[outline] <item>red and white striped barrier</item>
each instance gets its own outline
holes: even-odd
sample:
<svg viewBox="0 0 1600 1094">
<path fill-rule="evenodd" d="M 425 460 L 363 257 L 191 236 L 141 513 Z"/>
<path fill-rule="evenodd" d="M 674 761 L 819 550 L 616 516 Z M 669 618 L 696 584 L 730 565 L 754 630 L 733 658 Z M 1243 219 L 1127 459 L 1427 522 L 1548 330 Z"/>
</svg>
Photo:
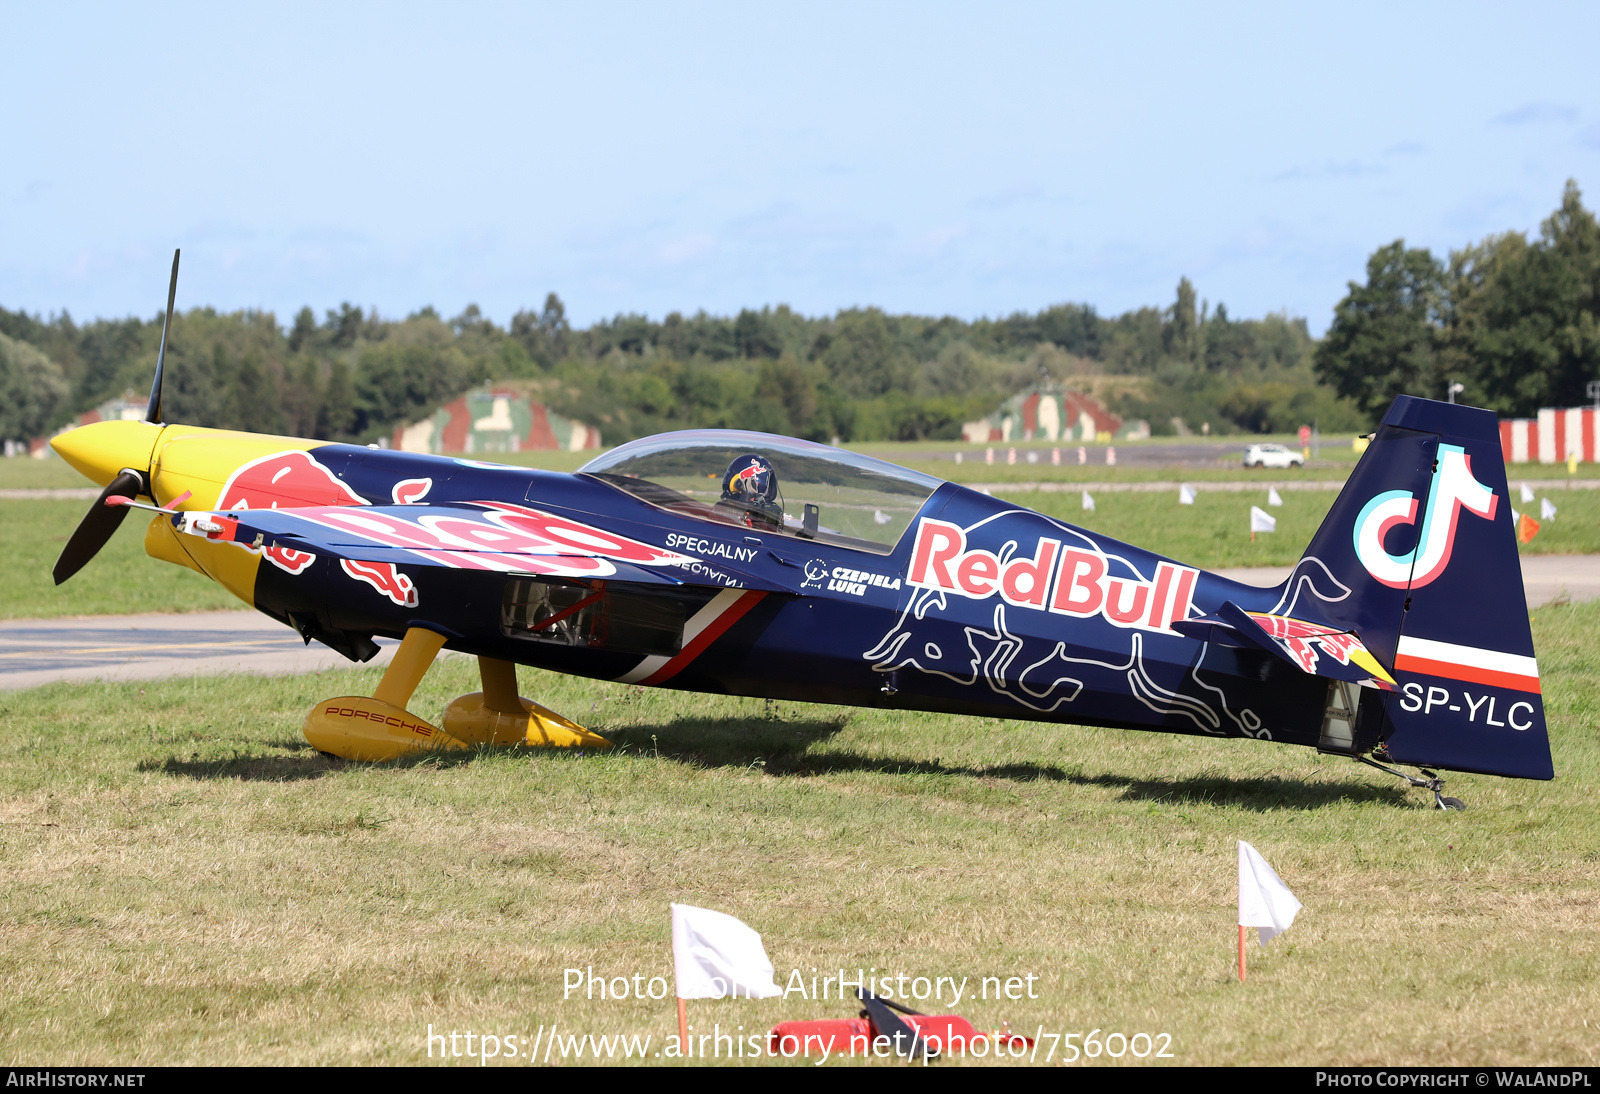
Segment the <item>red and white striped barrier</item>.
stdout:
<svg viewBox="0 0 1600 1094">
<path fill-rule="evenodd" d="M 1580 462 L 1596 462 L 1600 449 L 1600 415 L 1593 406 L 1572 408 L 1541 408 L 1534 419 L 1502 419 L 1499 424 L 1504 459 L 1508 464 L 1535 462 L 1546 464 L 1565 463 L 1574 453 Z"/>
</svg>

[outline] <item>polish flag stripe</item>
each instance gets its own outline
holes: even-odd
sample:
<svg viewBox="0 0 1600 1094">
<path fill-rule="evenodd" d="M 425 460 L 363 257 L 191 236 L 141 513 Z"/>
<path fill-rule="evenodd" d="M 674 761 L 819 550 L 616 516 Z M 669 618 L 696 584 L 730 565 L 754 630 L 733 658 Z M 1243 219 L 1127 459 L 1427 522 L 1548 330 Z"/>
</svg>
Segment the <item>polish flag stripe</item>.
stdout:
<svg viewBox="0 0 1600 1094">
<path fill-rule="evenodd" d="M 1399 641 L 1395 667 L 1399 670 L 1537 693 L 1541 692 L 1536 658 L 1431 640 L 1402 636 Z"/>
</svg>

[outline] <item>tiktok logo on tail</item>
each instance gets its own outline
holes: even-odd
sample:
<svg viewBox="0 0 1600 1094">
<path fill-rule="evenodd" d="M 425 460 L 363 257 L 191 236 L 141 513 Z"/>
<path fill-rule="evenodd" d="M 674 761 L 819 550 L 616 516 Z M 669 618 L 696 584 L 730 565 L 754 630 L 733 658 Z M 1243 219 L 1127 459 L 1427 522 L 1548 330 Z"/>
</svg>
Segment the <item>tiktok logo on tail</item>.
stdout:
<svg viewBox="0 0 1600 1094">
<path fill-rule="evenodd" d="M 1467 456 L 1460 446 L 1440 444 L 1426 510 L 1414 549 L 1401 555 L 1390 555 L 1384 547 L 1385 536 L 1397 525 L 1416 523 L 1418 502 L 1410 491 L 1388 491 L 1375 496 L 1364 506 L 1355 523 L 1353 540 L 1356 555 L 1370 575 L 1379 582 L 1397 588 L 1421 588 L 1439 577 L 1449 564 L 1462 508 L 1492 522 L 1497 510 L 1498 495 L 1475 479 Z"/>
</svg>

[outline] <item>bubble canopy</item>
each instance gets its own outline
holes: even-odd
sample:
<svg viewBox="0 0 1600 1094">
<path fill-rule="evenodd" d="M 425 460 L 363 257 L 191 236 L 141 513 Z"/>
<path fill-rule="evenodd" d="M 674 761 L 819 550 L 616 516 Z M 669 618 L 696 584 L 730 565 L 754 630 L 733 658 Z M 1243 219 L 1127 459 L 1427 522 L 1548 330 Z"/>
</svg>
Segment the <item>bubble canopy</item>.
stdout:
<svg viewBox="0 0 1600 1094">
<path fill-rule="evenodd" d="M 944 480 L 869 457 L 812 442 L 760 433 L 730 430 L 697 430 L 662 434 L 626 443 L 590 461 L 578 471 L 670 512 L 722 525 L 884 554 L 890 553 L 929 497 Z M 776 504 L 750 505 L 734 485 L 740 474 L 750 474 L 751 456 L 766 460 L 776 478 Z"/>
</svg>

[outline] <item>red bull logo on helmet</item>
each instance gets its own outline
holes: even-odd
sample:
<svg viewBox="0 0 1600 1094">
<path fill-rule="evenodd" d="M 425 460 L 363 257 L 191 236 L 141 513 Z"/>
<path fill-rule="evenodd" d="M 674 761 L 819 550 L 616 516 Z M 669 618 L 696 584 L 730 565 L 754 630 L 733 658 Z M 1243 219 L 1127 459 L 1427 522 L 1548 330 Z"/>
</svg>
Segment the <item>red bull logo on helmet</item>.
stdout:
<svg viewBox="0 0 1600 1094">
<path fill-rule="evenodd" d="M 926 518 L 919 522 L 908 582 L 910 586 L 940 590 L 980 601 L 997 595 L 1010 605 L 1080 618 L 1098 617 L 1119 627 L 1174 634 L 1170 623 L 1189 617 L 1198 570 L 1164 561 L 1157 563 L 1153 578 L 1113 576 L 1111 566 L 1117 561 L 1133 574 L 1138 572 L 1123 559 L 1094 550 L 1064 546 L 1058 539 L 1040 538 L 1030 558 L 968 548 L 965 530 L 952 523 Z"/>
<path fill-rule="evenodd" d="M 1497 511 L 1498 495 L 1475 479 L 1468 456 L 1460 446 L 1441 443 L 1416 545 L 1404 554 L 1391 555 L 1383 545 L 1388 534 L 1398 526 L 1416 524 L 1419 503 L 1412 491 L 1386 491 L 1372 498 L 1362 509 L 1353 528 L 1353 546 L 1358 559 L 1374 579 L 1390 587 L 1415 589 L 1425 586 L 1443 574 L 1450 561 L 1460 515 L 1463 509 L 1492 522 Z"/>
</svg>

